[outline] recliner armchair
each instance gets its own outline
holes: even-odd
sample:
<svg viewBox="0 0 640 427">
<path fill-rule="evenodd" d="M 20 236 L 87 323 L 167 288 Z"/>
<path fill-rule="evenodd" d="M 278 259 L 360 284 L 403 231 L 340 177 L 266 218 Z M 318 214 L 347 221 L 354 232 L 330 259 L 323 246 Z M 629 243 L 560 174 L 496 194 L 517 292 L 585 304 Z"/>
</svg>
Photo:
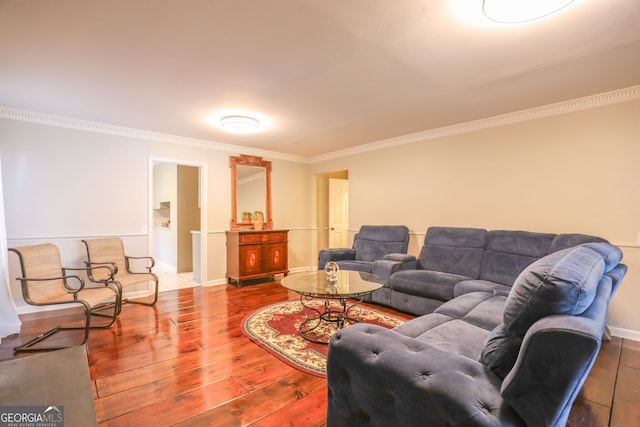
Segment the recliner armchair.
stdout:
<svg viewBox="0 0 640 427">
<path fill-rule="evenodd" d="M 341 269 L 373 273 L 373 263 L 390 255 L 392 259 L 397 260 L 396 254 L 401 254 L 400 259 L 407 253 L 409 238 L 409 231 L 406 226 L 396 225 L 363 225 L 355 236 L 352 248 L 333 248 L 320 250 L 318 260 L 318 269 L 323 270 L 328 261 L 335 261 Z"/>
<path fill-rule="evenodd" d="M 398 225 L 363 225 L 355 236 L 352 248 L 336 248 L 319 250 L 318 269 L 324 269 L 327 262 L 335 261 L 341 269 L 358 271 L 371 273 L 381 278 L 383 283 L 383 288 L 376 290 L 373 294 L 365 296 L 365 301 L 386 305 L 390 305 L 390 296 L 389 279 L 392 274 L 402 269 L 415 269 L 416 261 L 415 256 L 407 254 L 409 238 L 409 230 L 406 226 Z"/>
</svg>

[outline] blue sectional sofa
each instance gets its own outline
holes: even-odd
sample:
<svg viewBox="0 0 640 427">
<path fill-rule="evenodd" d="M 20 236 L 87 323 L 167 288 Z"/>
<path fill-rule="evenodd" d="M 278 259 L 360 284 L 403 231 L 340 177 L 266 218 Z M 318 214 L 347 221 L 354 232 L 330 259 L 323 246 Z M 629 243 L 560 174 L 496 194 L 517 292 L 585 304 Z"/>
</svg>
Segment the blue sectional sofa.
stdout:
<svg viewBox="0 0 640 427">
<path fill-rule="evenodd" d="M 399 271 L 391 275 L 391 303 L 397 291 L 400 295 L 399 301 L 412 310 L 429 312 L 393 329 L 363 323 L 338 331 L 330 341 L 327 364 L 328 392 L 327 426 L 564 426 L 571 407 L 597 356 L 605 329 L 608 305 L 626 273 L 620 249 L 598 238 L 576 234 L 560 235 L 519 232 L 483 232 L 476 229 L 455 229 L 437 228 L 428 232 L 423 250 L 417 262 L 421 272 Z M 418 296 L 410 281 L 434 288 Z M 416 296 L 418 303 L 406 303 Z M 451 247 L 463 249 L 452 254 Z"/>
</svg>

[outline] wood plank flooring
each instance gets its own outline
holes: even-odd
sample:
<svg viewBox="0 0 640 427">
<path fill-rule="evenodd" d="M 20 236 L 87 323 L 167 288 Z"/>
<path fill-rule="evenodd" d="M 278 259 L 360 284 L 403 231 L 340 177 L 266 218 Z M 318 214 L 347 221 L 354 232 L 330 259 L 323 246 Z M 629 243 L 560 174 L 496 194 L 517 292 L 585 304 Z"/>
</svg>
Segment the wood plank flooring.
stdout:
<svg viewBox="0 0 640 427">
<path fill-rule="evenodd" d="M 110 329 L 93 329 L 87 346 L 96 412 L 100 426 L 242 426 L 324 426 L 327 389 L 325 379 L 309 375 L 288 366 L 245 338 L 240 329 L 240 323 L 246 314 L 264 305 L 285 300 L 297 299 L 296 295 L 281 287 L 277 281 L 236 288 L 231 286 L 199 287 L 162 292 L 156 307 L 125 305 L 116 325 Z M 616 338 L 605 343 L 585 386 L 573 406 L 568 426 L 640 426 L 640 342 Z M 30 356 L 26 354 L 13 355 L 12 349 L 22 339 L 31 337 L 57 324 L 79 316 L 72 313 L 49 312 L 21 316 L 23 326 L 20 337 L 4 338 L 0 344 L 0 360 Z"/>
</svg>

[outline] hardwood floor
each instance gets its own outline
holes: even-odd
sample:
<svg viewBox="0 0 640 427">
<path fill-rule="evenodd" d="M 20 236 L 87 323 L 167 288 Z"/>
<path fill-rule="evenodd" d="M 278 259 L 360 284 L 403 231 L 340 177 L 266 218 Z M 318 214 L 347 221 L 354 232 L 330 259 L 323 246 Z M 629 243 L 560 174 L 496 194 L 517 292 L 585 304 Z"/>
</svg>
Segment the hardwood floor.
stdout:
<svg viewBox="0 0 640 427">
<path fill-rule="evenodd" d="M 309 375 L 290 367 L 245 338 L 240 329 L 240 323 L 245 315 L 257 308 L 275 302 L 298 298 L 275 282 L 247 286 L 239 289 L 229 286 L 184 289 L 162 292 L 156 307 L 125 305 L 116 325 L 110 329 L 92 329 L 87 347 L 97 416 L 100 426 L 197 426 L 204 425 L 227 426 L 293 426 L 308 427 L 324 425 L 327 389 L 325 379 Z M 574 404 L 568 426 L 640 426 L 640 342 L 615 338 L 604 344 L 585 386 Z M 56 324 L 77 316 L 50 312 L 23 316 L 22 338 L 30 337 Z M 19 343 L 20 337 L 4 338 L 0 344 L 0 360 L 29 356 L 25 354 L 13 355 L 12 348 Z"/>
</svg>

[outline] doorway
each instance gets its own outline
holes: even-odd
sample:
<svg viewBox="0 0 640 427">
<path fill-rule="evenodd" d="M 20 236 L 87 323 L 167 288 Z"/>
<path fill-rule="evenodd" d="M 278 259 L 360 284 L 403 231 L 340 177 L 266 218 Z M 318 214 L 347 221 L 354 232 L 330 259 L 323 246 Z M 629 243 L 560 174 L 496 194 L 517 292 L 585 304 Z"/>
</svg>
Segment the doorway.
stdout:
<svg viewBox="0 0 640 427">
<path fill-rule="evenodd" d="M 348 244 L 348 179 L 336 178 L 329 178 L 329 219 L 328 226 L 329 230 L 328 237 L 328 243 L 330 248 L 345 248 Z"/>
<path fill-rule="evenodd" d="M 317 193 L 317 213 L 316 211 L 318 233 L 317 237 L 318 245 L 318 249 L 342 247 L 349 247 L 348 242 L 348 170 L 334 172 L 316 175 Z"/>
<path fill-rule="evenodd" d="M 161 278 L 161 291 L 195 286 L 204 282 L 204 244 L 202 237 L 205 214 L 202 207 L 206 205 L 202 198 L 205 166 L 166 159 L 150 159 L 149 224 L 150 222 L 149 239 L 150 252 L 156 261 L 155 271 Z"/>
</svg>

